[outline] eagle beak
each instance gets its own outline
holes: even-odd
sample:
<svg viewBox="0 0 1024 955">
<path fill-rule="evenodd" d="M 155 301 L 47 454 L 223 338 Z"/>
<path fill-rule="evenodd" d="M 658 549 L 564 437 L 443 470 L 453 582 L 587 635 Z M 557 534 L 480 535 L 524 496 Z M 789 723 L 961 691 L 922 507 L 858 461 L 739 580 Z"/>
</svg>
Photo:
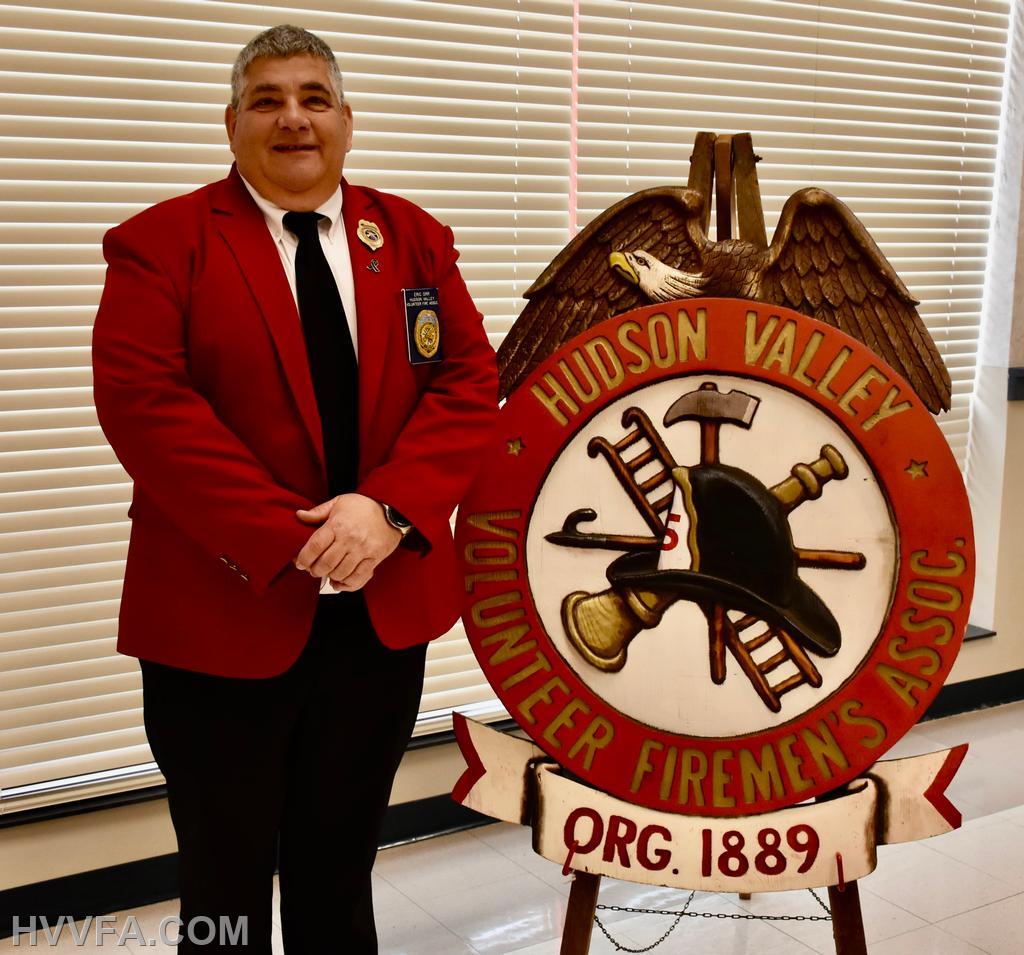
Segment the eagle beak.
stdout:
<svg viewBox="0 0 1024 955">
<path fill-rule="evenodd" d="M 639 277 L 623 252 L 614 252 L 609 255 L 609 265 L 611 269 L 630 282 L 635 285 L 639 285 Z"/>
</svg>

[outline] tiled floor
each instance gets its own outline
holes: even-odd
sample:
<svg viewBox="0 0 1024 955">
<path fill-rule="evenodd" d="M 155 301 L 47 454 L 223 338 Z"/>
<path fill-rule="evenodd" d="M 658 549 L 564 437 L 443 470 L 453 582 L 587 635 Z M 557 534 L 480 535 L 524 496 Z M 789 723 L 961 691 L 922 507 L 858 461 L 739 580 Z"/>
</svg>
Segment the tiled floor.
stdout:
<svg viewBox="0 0 1024 955">
<path fill-rule="evenodd" d="M 1018 955 L 1024 951 L 1024 736 L 1024 702 L 922 724 L 905 737 L 889 755 L 913 755 L 968 741 L 972 749 L 948 792 L 966 818 L 962 830 L 920 843 L 881 848 L 878 869 L 859 884 L 870 955 Z M 533 853 L 527 829 L 500 824 L 382 851 L 375 872 L 375 900 L 382 955 L 556 955 L 570 885 L 556 866 Z M 656 953 L 792 955 L 834 952 L 829 921 L 776 921 L 686 917 Z M 730 895 L 696 894 L 690 910 L 715 915 L 823 915 L 808 892 L 755 895 L 749 902 Z M 671 918 L 610 912 L 603 920 L 620 945 L 634 950 L 650 944 L 670 926 Z M 603 903 L 648 908 L 679 908 L 686 896 L 677 891 L 606 881 L 600 894 Z M 161 918 L 177 914 L 174 902 L 134 910 L 142 935 L 155 939 Z M 66 931 L 62 945 L 44 950 L 75 953 L 112 950 L 113 937 L 101 947 L 75 947 Z M 595 929 L 591 954 L 609 955 L 618 949 Z M 130 942 L 118 950 L 137 954 L 175 951 L 169 946 L 146 946 Z M 0 952 L 16 951 L 9 940 L 0 944 Z M 344 946 L 324 951 L 344 953 Z M 118 913 L 122 924 L 129 913 Z"/>
</svg>

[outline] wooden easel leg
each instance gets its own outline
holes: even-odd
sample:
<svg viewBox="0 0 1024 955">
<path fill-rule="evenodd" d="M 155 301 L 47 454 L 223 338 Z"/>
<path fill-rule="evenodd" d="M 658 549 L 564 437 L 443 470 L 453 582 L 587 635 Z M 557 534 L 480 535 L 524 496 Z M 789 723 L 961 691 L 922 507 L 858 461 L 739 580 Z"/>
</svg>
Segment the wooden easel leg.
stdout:
<svg viewBox="0 0 1024 955">
<path fill-rule="evenodd" d="M 832 915 L 835 946 L 837 955 L 866 955 L 867 951 L 857 881 L 846 882 L 843 892 L 833 885 L 828 888 L 829 899 Z"/>
<path fill-rule="evenodd" d="M 571 887 L 567 912 L 560 951 L 560 955 L 588 955 L 594 922 L 601 876 L 585 873 L 577 872 Z"/>
</svg>

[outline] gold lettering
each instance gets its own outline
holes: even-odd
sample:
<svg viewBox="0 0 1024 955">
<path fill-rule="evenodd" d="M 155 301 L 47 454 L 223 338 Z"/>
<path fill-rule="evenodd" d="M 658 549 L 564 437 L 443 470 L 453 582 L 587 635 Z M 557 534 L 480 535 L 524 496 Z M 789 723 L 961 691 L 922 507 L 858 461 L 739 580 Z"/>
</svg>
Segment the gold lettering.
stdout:
<svg viewBox="0 0 1024 955">
<path fill-rule="evenodd" d="M 773 795 L 780 799 L 784 794 L 783 784 L 774 752 L 769 744 L 765 744 L 761 749 L 760 765 L 751 750 L 740 749 L 738 753 L 739 771 L 742 783 L 744 803 L 750 804 L 755 801 L 755 784 L 759 799 L 768 799 Z"/>
<path fill-rule="evenodd" d="M 499 537 L 513 540 L 517 540 L 519 536 L 518 528 L 509 528 L 500 526 L 496 521 L 518 520 L 521 516 L 521 511 L 517 510 L 478 513 L 468 516 L 467 523 L 474 528 Z"/>
<path fill-rule="evenodd" d="M 702 360 L 706 358 L 707 344 L 707 310 L 699 307 L 696 311 L 696 326 L 685 309 L 679 309 L 677 316 L 677 326 L 679 346 L 680 361 L 688 361 L 691 347 L 696 360 Z"/>
<path fill-rule="evenodd" d="M 870 397 L 869 385 L 873 381 L 888 382 L 888 378 L 878 369 L 873 366 L 869 366 L 846 391 L 838 402 L 840 408 L 849 415 L 854 416 L 859 412 L 853 408 L 854 399 L 865 399 Z"/>
<path fill-rule="evenodd" d="M 608 339 L 602 336 L 598 336 L 584 343 L 584 348 L 591 360 L 606 389 L 614 388 L 623 382 L 625 378 L 625 371 L 619 358 Z"/>
<path fill-rule="evenodd" d="M 931 647 L 923 646 L 911 649 L 905 649 L 909 639 L 903 635 L 897 635 L 888 643 L 888 652 L 890 657 L 898 662 L 904 663 L 917 659 L 923 659 L 927 661 L 920 669 L 920 673 L 926 676 L 934 675 L 941 666 L 941 656 Z"/>
<path fill-rule="evenodd" d="M 534 724 L 537 720 L 532 711 L 534 707 L 541 703 L 552 704 L 552 693 L 557 690 L 565 695 L 569 695 L 569 689 L 562 679 L 556 676 L 548 680 L 520 702 L 517 708 L 519 712 L 528 723 Z"/>
<path fill-rule="evenodd" d="M 522 669 L 514 673 L 501 682 L 501 689 L 507 690 L 530 677 L 539 671 L 550 672 L 552 668 L 547 658 L 542 651 L 537 651 L 534 660 Z"/>
<path fill-rule="evenodd" d="M 744 357 L 745 363 L 749 365 L 757 363 L 780 320 L 777 316 L 771 316 L 766 322 L 761 332 L 757 334 L 757 323 L 758 313 L 750 309 L 746 314 L 745 342 Z"/>
<path fill-rule="evenodd" d="M 842 368 L 852 351 L 848 347 L 843 346 L 840 351 L 829 366 L 824 375 L 816 386 L 816 390 L 825 397 L 834 400 L 837 396 L 829 387 L 831 383 Z"/>
<path fill-rule="evenodd" d="M 611 723 L 601 716 L 595 716 L 568 753 L 568 759 L 574 759 L 582 749 L 586 748 L 583 763 L 584 770 L 590 770 L 596 752 L 606 747 L 612 742 L 614 735 L 614 729 Z"/>
<path fill-rule="evenodd" d="M 536 383 L 531 388 L 531 392 L 562 427 L 568 423 L 568 418 L 557 406 L 562 403 L 568 411 L 569 415 L 575 415 L 580 411 L 579 407 L 564 388 L 554 377 L 551 373 L 545 373 L 542 380 L 550 390 L 550 394 L 545 392 L 541 385 Z"/>
<path fill-rule="evenodd" d="M 571 729 L 576 728 L 573 718 L 576 713 L 582 711 L 585 715 L 589 715 L 591 710 L 584 702 L 574 696 L 551 722 L 543 733 L 543 737 L 555 748 L 561 748 L 561 743 L 557 738 L 558 731 L 564 727 Z"/>
<path fill-rule="evenodd" d="M 655 365 L 660 368 L 666 368 L 676 363 L 676 351 L 675 342 L 668 315 L 664 313 L 655 313 L 648 318 L 648 334 L 652 357 Z M 662 330 L 664 348 L 658 336 L 658 329 Z"/>
<path fill-rule="evenodd" d="M 558 360 L 558 367 L 580 400 L 585 404 L 591 403 L 600 396 L 600 388 L 591 370 L 578 350 L 574 349 L 571 354 L 575 360 L 589 387 L 584 389 L 575 375 L 564 360 Z"/>
<path fill-rule="evenodd" d="M 644 777 L 655 769 L 649 758 L 652 751 L 660 751 L 664 748 L 662 743 L 651 739 L 645 739 L 638 757 L 631 784 L 631 792 L 638 792 Z"/>
<path fill-rule="evenodd" d="M 690 795 L 691 788 L 693 795 L 692 804 L 700 807 L 704 806 L 704 798 L 702 788 L 702 783 L 707 774 L 708 764 L 707 758 L 704 753 L 695 749 L 687 748 L 682 751 L 680 762 L 680 770 L 677 801 L 681 804 L 691 804 Z"/>
<path fill-rule="evenodd" d="M 962 591 L 950 584 L 938 581 L 914 579 L 907 585 L 907 598 L 915 604 L 937 610 L 952 611 L 958 610 L 962 603 Z M 944 599 L 936 598 L 936 594 L 943 595 Z M 933 596 L 923 596 L 929 593 Z"/>
<path fill-rule="evenodd" d="M 464 552 L 465 558 L 468 563 L 480 565 L 510 564 L 515 562 L 518 557 L 518 549 L 516 544 L 503 541 L 471 541 L 466 546 Z M 481 556 L 484 554 L 490 554 L 493 556 Z"/>
<path fill-rule="evenodd" d="M 796 741 L 796 737 L 793 733 L 779 738 L 778 747 L 784 768 L 792 788 L 795 793 L 803 792 L 812 786 L 813 782 L 805 778 L 801 772 L 803 759 L 791 750 Z"/>
<path fill-rule="evenodd" d="M 639 360 L 635 363 L 627 363 L 625 367 L 632 374 L 641 374 L 649 369 L 651 362 L 649 354 L 637 343 L 632 340 L 631 334 L 642 332 L 641 326 L 633 320 L 627 320 L 620 325 L 617 334 L 618 340 L 623 349 Z"/>
<path fill-rule="evenodd" d="M 477 583 L 500 582 L 514 580 L 518 577 L 518 573 L 514 570 L 506 570 L 504 571 L 493 571 L 472 573 L 465 576 L 465 588 L 468 593 L 474 592 Z"/>
<path fill-rule="evenodd" d="M 806 385 L 811 386 L 815 384 L 814 380 L 807 377 L 805 373 L 811 362 L 816 354 L 821 343 L 824 339 L 824 333 L 815 330 L 812 334 L 803 352 L 796 368 L 793 373 L 794 379 Z"/>
<path fill-rule="evenodd" d="M 530 627 L 526 624 L 520 624 L 489 635 L 481 640 L 481 646 L 487 647 L 497 644 L 502 644 L 492 655 L 488 661 L 490 665 L 497 665 L 502 664 L 515 657 L 536 647 L 536 640 L 530 640 L 525 643 L 519 643 L 520 639 L 528 633 Z"/>
<path fill-rule="evenodd" d="M 925 679 L 886 664 L 878 664 L 875 671 L 887 685 L 911 710 L 918 705 L 919 701 L 914 694 L 914 689 L 927 690 L 931 683 Z"/>
<path fill-rule="evenodd" d="M 670 797 L 672 783 L 674 779 L 676 764 L 678 756 L 678 751 L 676 747 L 670 746 L 667 751 L 665 763 L 662 774 L 661 784 L 659 790 L 659 796 L 662 801 L 667 801 Z"/>
<path fill-rule="evenodd" d="M 941 646 L 947 644 L 954 632 L 954 625 L 948 618 L 936 615 L 919 621 L 916 617 L 916 611 L 911 608 L 902 612 L 900 616 L 901 626 L 912 633 L 920 633 L 934 626 L 938 626 L 941 632 L 932 639 L 933 643 Z"/>
<path fill-rule="evenodd" d="M 726 794 L 725 789 L 734 777 L 725 770 L 724 763 L 734 757 L 731 749 L 715 749 L 712 758 L 712 806 L 726 808 L 735 806 L 735 798 Z"/>
<path fill-rule="evenodd" d="M 895 386 L 890 389 L 878 410 L 871 415 L 863 424 L 862 429 L 866 431 L 871 429 L 880 421 L 910 409 L 913 404 L 907 400 L 894 405 L 893 401 L 900 390 Z"/>
<path fill-rule="evenodd" d="M 485 615 L 485 611 L 501 606 L 522 601 L 522 594 L 517 591 L 509 591 L 476 601 L 471 608 L 471 618 L 476 627 L 487 628 L 511 622 L 525 616 L 525 610 L 521 607 L 503 614 L 493 614 Z"/>
<path fill-rule="evenodd" d="M 829 762 L 841 771 L 850 767 L 848 761 L 831 731 L 824 720 L 818 720 L 817 725 L 817 734 L 809 728 L 804 728 L 801 732 L 801 737 L 809 753 L 823 778 L 831 779 L 834 774 Z"/>
<path fill-rule="evenodd" d="M 791 370 L 795 340 L 796 323 L 788 319 L 783 325 L 772 347 L 764 360 L 763 366 L 767 371 L 772 364 L 778 364 L 782 374 L 789 375 Z"/>
<path fill-rule="evenodd" d="M 869 749 L 877 748 L 885 739 L 887 735 L 887 730 L 884 724 L 876 718 L 858 714 L 863 708 L 863 703 L 857 699 L 843 702 L 839 709 L 840 719 L 849 726 L 860 726 L 869 728 L 873 731 L 872 735 L 860 740 L 862 746 Z"/>
<path fill-rule="evenodd" d="M 923 558 L 928 557 L 928 552 L 924 550 L 912 551 L 910 565 L 913 572 L 932 577 L 956 577 L 962 575 L 966 569 L 967 563 L 964 557 L 955 551 L 947 551 L 945 555 L 950 561 L 950 565 L 936 565 L 924 563 Z"/>
</svg>

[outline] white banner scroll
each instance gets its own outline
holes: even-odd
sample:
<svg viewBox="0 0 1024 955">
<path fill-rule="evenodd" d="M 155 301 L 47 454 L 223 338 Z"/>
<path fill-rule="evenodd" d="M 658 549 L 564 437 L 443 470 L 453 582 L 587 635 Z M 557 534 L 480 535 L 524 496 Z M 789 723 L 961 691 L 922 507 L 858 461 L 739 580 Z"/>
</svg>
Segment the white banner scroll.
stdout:
<svg viewBox="0 0 1024 955">
<path fill-rule="evenodd" d="M 560 767 L 532 743 L 496 731 L 456 714 L 455 732 L 468 767 L 451 794 L 458 803 L 495 818 L 532 827 L 535 851 L 566 868 L 628 881 L 715 892 L 764 892 L 837 885 L 865 876 L 876 867 L 876 845 L 920 840 L 958 828 L 962 818 L 943 793 L 966 755 L 967 744 L 923 756 L 883 761 L 827 798 L 759 815 L 735 817 L 699 817 L 660 812 L 628 803 L 561 775 Z"/>
</svg>

